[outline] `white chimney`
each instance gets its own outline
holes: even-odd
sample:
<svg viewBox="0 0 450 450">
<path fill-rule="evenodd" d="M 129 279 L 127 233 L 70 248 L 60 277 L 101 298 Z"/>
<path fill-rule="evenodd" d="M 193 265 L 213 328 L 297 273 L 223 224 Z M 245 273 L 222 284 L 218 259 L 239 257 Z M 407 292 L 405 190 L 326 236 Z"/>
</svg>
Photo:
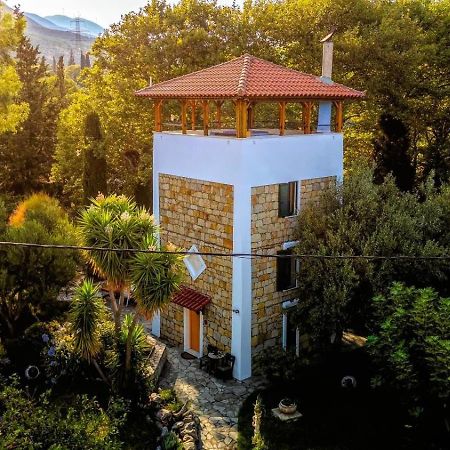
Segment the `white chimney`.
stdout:
<svg viewBox="0 0 450 450">
<path fill-rule="evenodd" d="M 333 43 L 332 39 L 335 32 L 334 30 L 321 40 L 321 42 L 323 45 L 322 70 L 322 77 L 323 81 L 327 82 L 331 82 L 332 75 L 333 61 Z"/>
<path fill-rule="evenodd" d="M 326 79 L 331 80 L 332 75 L 333 55 L 333 42 L 331 41 L 326 41 L 328 42 L 323 42 L 323 48 L 322 71 L 322 78 Z"/>
<path fill-rule="evenodd" d="M 332 84 L 333 49 L 333 45 L 332 38 L 336 30 L 331 31 L 326 37 L 320 41 L 323 45 L 322 72 L 321 80 L 325 83 Z M 320 101 L 319 104 L 318 121 L 317 132 L 331 132 L 332 103 L 329 101 Z"/>
</svg>

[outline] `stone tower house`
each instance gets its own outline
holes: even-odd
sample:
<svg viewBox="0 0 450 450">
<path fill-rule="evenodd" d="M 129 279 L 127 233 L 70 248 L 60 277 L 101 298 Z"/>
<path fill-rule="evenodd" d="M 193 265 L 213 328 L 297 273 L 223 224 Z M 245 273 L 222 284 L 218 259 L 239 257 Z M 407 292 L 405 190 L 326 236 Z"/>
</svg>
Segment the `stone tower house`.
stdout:
<svg viewBox="0 0 450 450">
<path fill-rule="evenodd" d="M 343 174 L 343 101 L 360 99 L 364 94 L 333 82 L 327 74 L 317 77 L 285 68 L 249 55 L 245 55 L 228 62 L 197 72 L 156 84 L 137 92 L 138 96 L 151 98 L 155 105 L 154 156 L 153 166 L 154 214 L 160 226 L 161 242 L 169 241 L 186 250 L 192 249 L 192 255 L 186 258 L 187 276 L 186 285 L 174 297 L 168 308 L 161 311 L 153 320 L 152 332 L 196 356 L 204 355 L 208 343 L 236 356 L 234 375 L 238 380 L 248 378 L 252 372 L 252 360 L 264 348 L 278 346 L 295 351 L 298 347 L 298 330 L 292 330 L 288 319 L 289 309 L 297 303 L 296 280 L 297 264 L 294 259 L 254 258 L 213 255 L 199 257 L 195 252 L 221 254 L 289 254 L 295 245 L 296 215 L 306 203 L 316 201 L 321 190 Z M 258 127 L 258 111 L 262 103 L 276 104 L 276 128 Z M 163 132 L 169 115 L 180 130 Z M 291 128 L 286 114 L 298 114 L 296 125 Z M 318 125 L 312 124 L 317 115 Z"/>
</svg>

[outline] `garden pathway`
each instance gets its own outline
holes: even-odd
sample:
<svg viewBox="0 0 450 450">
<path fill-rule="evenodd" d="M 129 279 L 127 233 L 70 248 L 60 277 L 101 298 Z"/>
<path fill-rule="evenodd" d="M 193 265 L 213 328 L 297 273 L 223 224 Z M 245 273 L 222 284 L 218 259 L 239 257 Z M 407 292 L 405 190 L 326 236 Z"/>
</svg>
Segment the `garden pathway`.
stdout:
<svg viewBox="0 0 450 450">
<path fill-rule="evenodd" d="M 179 400 L 183 402 L 188 401 L 191 408 L 199 417 L 201 426 L 201 448 L 205 450 L 214 450 L 219 449 L 228 450 L 237 449 L 237 426 L 239 409 L 246 397 L 263 385 L 263 379 L 254 377 L 242 382 L 234 380 L 223 382 L 209 375 L 198 367 L 198 360 L 185 360 L 181 358 L 179 349 L 168 346 L 167 362 L 160 381 L 160 387 L 165 388 L 173 388 Z"/>
</svg>

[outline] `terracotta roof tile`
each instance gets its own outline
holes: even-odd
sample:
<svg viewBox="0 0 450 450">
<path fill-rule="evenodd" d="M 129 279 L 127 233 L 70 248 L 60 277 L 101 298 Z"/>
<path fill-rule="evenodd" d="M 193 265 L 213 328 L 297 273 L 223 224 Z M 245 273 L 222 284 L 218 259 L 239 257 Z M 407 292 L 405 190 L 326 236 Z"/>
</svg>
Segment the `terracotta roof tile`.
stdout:
<svg viewBox="0 0 450 450">
<path fill-rule="evenodd" d="M 180 290 L 172 297 L 172 302 L 185 308 L 198 312 L 202 310 L 206 305 L 210 303 L 211 299 L 210 297 L 195 290 L 186 286 L 182 286 Z"/>
<path fill-rule="evenodd" d="M 194 98 L 199 99 L 234 98 L 260 99 L 279 98 L 332 99 L 337 100 L 362 98 L 365 94 L 337 83 L 324 81 L 320 77 L 304 73 L 291 69 L 246 54 L 240 57 L 224 63 L 166 81 L 154 85 L 138 91 L 135 95 L 153 98 Z"/>
</svg>

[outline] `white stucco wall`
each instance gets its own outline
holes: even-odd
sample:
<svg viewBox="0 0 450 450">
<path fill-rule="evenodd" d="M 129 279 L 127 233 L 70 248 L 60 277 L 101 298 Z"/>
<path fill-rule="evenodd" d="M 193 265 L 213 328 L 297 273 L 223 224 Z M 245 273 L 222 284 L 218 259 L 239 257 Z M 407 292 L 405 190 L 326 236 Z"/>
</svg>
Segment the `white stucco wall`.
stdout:
<svg viewBox="0 0 450 450">
<path fill-rule="evenodd" d="M 159 223 L 159 173 L 233 185 L 234 189 L 234 210 L 233 239 L 234 253 L 251 253 L 251 187 L 274 184 L 298 180 L 334 176 L 342 179 L 343 169 L 343 139 L 341 134 L 332 133 L 286 136 L 266 136 L 241 139 L 212 136 L 182 135 L 177 133 L 154 133 L 153 189 L 155 218 Z M 236 357 L 234 376 L 241 380 L 251 376 L 251 323 L 252 311 L 251 272 L 251 260 L 235 258 L 233 262 L 233 272 L 232 303 L 234 311 L 232 317 L 232 352 Z M 159 316 L 154 323 L 154 334 L 159 334 Z"/>
</svg>

